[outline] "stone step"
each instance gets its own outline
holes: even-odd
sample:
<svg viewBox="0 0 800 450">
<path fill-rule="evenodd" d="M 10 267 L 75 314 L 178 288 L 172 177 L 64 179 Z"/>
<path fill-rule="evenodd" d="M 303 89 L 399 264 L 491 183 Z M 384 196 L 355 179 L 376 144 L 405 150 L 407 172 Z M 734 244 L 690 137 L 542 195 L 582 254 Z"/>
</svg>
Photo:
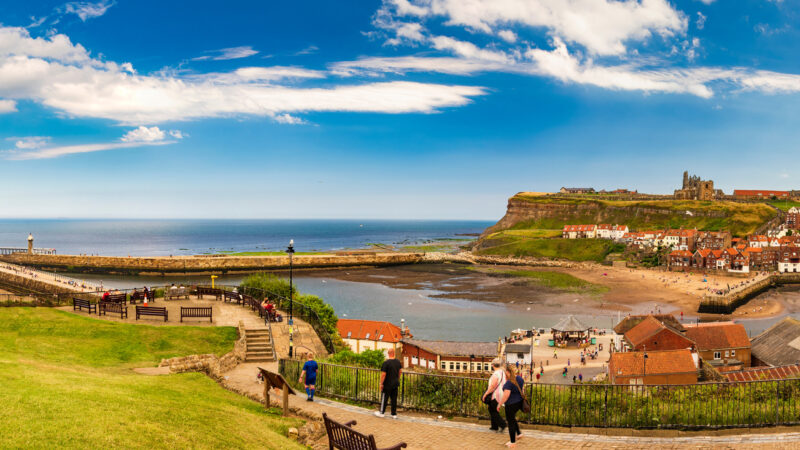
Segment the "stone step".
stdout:
<svg viewBox="0 0 800 450">
<path fill-rule="evenodd" d="M 246 362 L 270 362 L 274 361 L 274 359 L 270 357 L 271 358 L 248 358 L 250 357 L 246 358 Z"/>
<path fill-rule="evenodd" d="M 248 344 L 246 348 L 249 350 L 254 349 L 252 350 L 259 349 L 264 349 L 269 348 L 270 350 L 273 346 L 269 343 L 257 343 L 253 344 Z"/>
<path fill-rule="evenodd" d="M 247 334 L 254 333 L 269 333 L 269 329 L 245 329 L 245 333 Z"/>
</svg>

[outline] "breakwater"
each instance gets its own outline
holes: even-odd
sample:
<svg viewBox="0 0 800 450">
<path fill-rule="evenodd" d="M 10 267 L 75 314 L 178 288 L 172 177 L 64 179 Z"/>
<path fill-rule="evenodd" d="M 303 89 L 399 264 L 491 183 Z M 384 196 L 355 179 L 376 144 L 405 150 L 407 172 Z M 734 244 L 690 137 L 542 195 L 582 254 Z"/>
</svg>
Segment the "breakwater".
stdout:
<svg viewBox="0 0 800 450">
<path fill-rule="evenodd" d="M 800 273 L 785 273 L 781 274 L 773 274 L 744 288 L 723 296 L 706 296 L 700 303 L 698 310 L 699 313 L 723 314 L 730 314 L 753 298 L 770 289 L 780 286 L 790 284 L 800 284 Z"/>
<path fill-rule="evenodd" d="M 0 256 L 0 261 L 8 262 L 46 270 L 85 273 L 107 273 L 136 275 L 145 274 L 222 273 L 243 273 L 267 270 L 276 270 L 289 269 L 289 256 L 230 256 L 226 255 L 202 256 L 148 257 L 116 257 L 104 256 L 13 254 Z M 319 255 L 294 255 L 292 265 L 296 268 L 322 268 L 364 266 L 386 266 L 419 263 L 423 258 L 423 253 L 398 253 L 360 252 L 362 253 Z"/>
</svg>

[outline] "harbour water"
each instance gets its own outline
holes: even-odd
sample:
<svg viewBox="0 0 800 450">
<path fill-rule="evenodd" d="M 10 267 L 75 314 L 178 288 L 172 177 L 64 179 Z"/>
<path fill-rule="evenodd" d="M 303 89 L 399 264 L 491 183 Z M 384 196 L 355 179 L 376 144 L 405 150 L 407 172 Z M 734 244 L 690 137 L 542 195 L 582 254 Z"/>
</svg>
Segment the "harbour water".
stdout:
<svg viewBox="0 0 800 450">
<path fill-rule="evenodd" d="M 492 341 L 514 329 L 547 328 L 557 323 L 564 315 L 537 311 L 534 305 L 518 304 L 509 304 L 431 297 L 439 291 L 422 289 L 396 289 L 377 283 L 355 282 L 304 276 L 300 275 L 294 278 L 297 287 L 300 292 L 317 295 L 332 306 L 340 318 L 383 320 L 398 324 L 403 318 L 416 338 L 438 340 L 481 341 Z M 146 285 L 161 285 L 174 282 L 187 284 L 211 282 L 208 277 L 191 276 L 169 277 L 138 277 L 74 274 L 76 278 L 97 282 L 102 280 L 105 286 L 123 289 Z M 620 315 L 610 312 L 606 314 L 574 314 L 588 326 L 607 329 L 616 324 Z M 776 318 L 740 321 L 753 337 L 780 319 Z M 221 276 L 217 283 L 235 285 L 242 281 L 245 275 Z M 695 317 L 686 316 L 685 321 L 695 320 Z"/>
<path fill-rule="evenodd" d="M 466 235 L 480 233 L 493 222 L 481 221 L 416 221 L 394 220 L 171 220 L 89 220 L 55 219 L 0 219 L 0 247 L 25 247 L 28 233 L 34 234 L 36 247 L 56 249 L 59 254 L 97 254 L 107 256 L 158 256 L 250 251 L 283 251 L 292 238 L 297 251 L 328 251 L 364 248 L 371 244 L 412 245 L 430 240 L 462 238 Z"/>
</svg>

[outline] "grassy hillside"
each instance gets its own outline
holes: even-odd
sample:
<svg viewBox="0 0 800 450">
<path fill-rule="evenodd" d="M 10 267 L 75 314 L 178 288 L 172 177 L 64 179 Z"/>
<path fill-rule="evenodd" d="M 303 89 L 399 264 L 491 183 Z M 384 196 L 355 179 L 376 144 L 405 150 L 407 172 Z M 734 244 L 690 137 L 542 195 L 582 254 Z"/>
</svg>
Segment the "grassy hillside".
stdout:
<svg viewBox="0 0 800 450">
<path fill-rule="evenodd" d="M 302 448 L 285 437 L 286 428 L 298 425 L 300 421 L 278 417 L 277 412 L 264 412 L 261 405 L 223 389 L 207 376 L 197 373 L 162 376 L 146 376 L 133 373 L 129 367 L 154 366 L 161 358 L 199 353 L 225 353 L 232 349 L 236 334 L 233 328 L 161 327 L 104 322 L 46 308 L 0 308 L 0 405 L 0 448 Z"/>
<path fill-rule="evenodd" d="M 474 252 L 480 255 L 526 257 L 539 257 L 557 259 L 565 259 L 575 261 L 603 261 L 609 253 L 623 251 L 624 247 L 609 240 L 593 239 L 530 239 L 522 238 L 512 240 L 508 239 L 486 242 L 487 247 L 479 249 Z"/>
<path fill-rule="evenodd" d="M 773 200 L 768 203 L 784 211 L 787 211 L 793 207 L 797 207 L 800 208 L 800 202 L 794 201 L 789 201 Z"/>
<path fill-rule="evenodd" d="M 521 194 L 512 198 L 530 205 L 534 208 L 543 205 L 567 205 L 575 207 L 565 211 L 561 210 L 548 217 L 519 221 L 508 228 L 514 230 L 539 229 L 562 229 L 564 225 L 587 223 L 591 224 L 600 222 L 624 224 L 633 230 L 676 228 L 695 228 L 712 231 L 727 230 L 738 236 L 743 236 L 751 233 L 775 216 L 775 210 L 766 204 L 722 201 L 658 200 L 640 201 L 600 200 L 583 197 L 569 198 L 562 197 L 556 198 Z"/>
</svg>

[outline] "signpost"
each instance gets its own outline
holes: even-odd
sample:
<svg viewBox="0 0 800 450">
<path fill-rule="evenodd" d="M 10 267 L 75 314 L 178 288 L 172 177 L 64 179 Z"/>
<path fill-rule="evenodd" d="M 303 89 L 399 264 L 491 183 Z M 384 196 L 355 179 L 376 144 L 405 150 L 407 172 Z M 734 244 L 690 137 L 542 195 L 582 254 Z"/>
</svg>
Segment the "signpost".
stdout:
<svg viewBox="0 0 800 450">
<path fill-rule="evenodd" d="M 283 415 L 287 417 L 289 410 L 289 395 L 296 395 L 296 392 L 291 388 L 282 375 L 268 371 L 259 367 L 264 383 L 264 387 L 265 409 L 269 409 L 270 405 L 269 390 L 273 388 L 280 389 L 282 396 L 282 403 Z"/>
</svg>

